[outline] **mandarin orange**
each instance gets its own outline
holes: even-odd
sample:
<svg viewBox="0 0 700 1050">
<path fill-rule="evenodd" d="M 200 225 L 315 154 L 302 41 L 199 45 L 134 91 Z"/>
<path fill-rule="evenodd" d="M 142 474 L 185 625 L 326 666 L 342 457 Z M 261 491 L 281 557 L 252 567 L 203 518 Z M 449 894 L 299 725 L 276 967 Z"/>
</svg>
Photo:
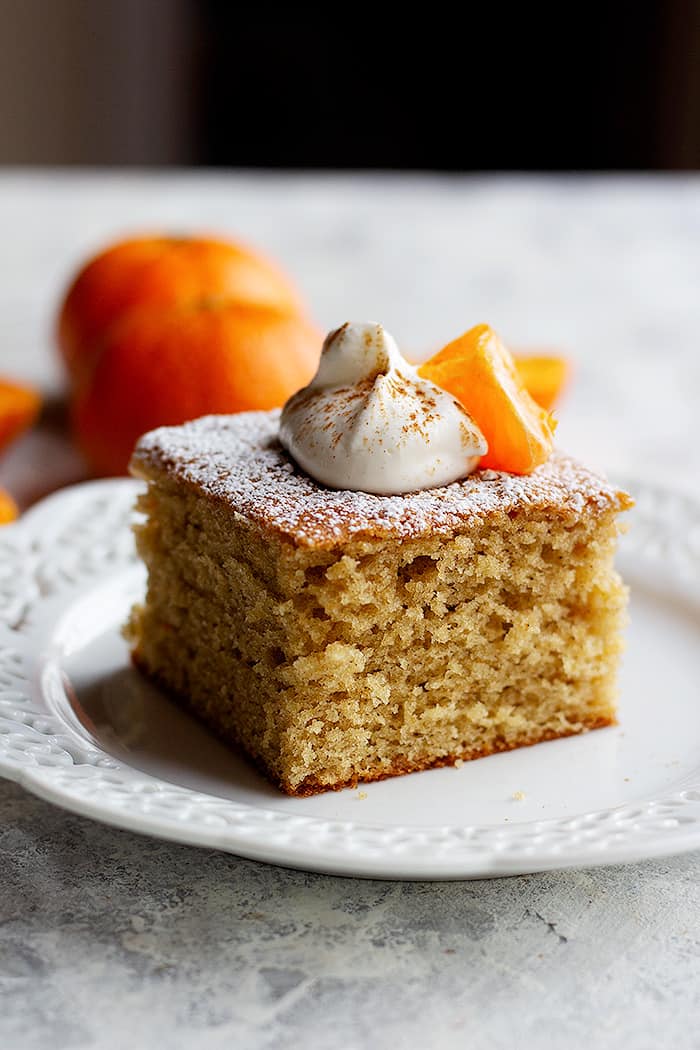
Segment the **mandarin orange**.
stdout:
<svg viewBox="0 0 700 1050">
<path fill-rule="evenodd" d="M 57 334 L 60 351 L 70 375 L 74 378 L 93 360 L 107 331 L 122 316 L 134 308 L 146 306 L 167 308 L 201 300 L 203 296 L 249 302 L 295 313 L 304 311 L 300 294 L 281 269 L 257 251 L 236 242 L 210 237 L 153 235 L 137 237 L 116 243 L 87 262 L 73 280 L 60 308 Z"/>
<path fill-rule="evenodd" d="M 142 433 L 157 426 L 178 424 L 202 415 L 277 407 L 313 377 L 322 345 L 322 334 L 302 316 L 263 306 L 203 299 L 169 309 L 146 307 L 128 313 L 108 331 L 92 371 L 75 385 L 72 413 L 74 433 L 93 471 L 100 475 L 125 473 L 135 441 Z"/>
</svg>

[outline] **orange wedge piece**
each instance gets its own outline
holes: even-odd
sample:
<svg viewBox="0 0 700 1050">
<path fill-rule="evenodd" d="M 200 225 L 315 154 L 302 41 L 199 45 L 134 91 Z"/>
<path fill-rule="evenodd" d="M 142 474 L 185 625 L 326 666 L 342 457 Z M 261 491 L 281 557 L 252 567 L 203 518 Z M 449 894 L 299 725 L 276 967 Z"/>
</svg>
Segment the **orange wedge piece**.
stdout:
<svg viewBox="0 0 700 1050">
<path fill-rule="evenodd" d="M 513 357 L 490 326 L 483 324 L 473 328 L 446 346 L 419 368 L 419 374 L 449 392 L 461 402 L 482 431 L 488 443 L 488 453 L 481 460 L 482 467 L 518 474 L 528 474 L 547 460 L 552 451 L 555 423 L 550 414 L 536 403 L 526 389 L 518 373 Z"/>
<path fill-rule="evenodd" d="M 0 526 L 9 523 L 17 518 L 18 514 L 18 509 L 13 499 L 4 489 L 0 489 Z"/>
<path fill-rule="evenodd" d="M 525 387 L 535 401 L 542 407 L 546 409 L 551 409 L 569 380 L 571 369 L 570 362 L 565 357 L 557 356 L 513 354 L 518 374 Z"/>
<path fill-rule="evenodd" d="M 32 424 L 38 415 L 41 403 L 39 395 L 33 389 L 0 378 L 0 451 L 4 449 L 8 444 L 24 430 Z"/>
</svg>

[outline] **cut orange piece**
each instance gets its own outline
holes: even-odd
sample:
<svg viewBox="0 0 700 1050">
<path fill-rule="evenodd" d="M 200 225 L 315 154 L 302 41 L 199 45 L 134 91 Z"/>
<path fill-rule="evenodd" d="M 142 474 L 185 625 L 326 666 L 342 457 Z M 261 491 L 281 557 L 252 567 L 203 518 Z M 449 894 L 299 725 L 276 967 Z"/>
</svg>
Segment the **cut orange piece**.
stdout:
<svg viewBox="0 0 700 1050">
<path fill-rule="evenodd" d="M 518 374 L 525 387 L 535 401 L 542 407 L 546 409 L 551 409 L 566 385 L 570 376 L 571 368 L 570 362 L 566 358 L 559 356 L 513 354 Z"/>
<path fill-rule="evenodd" d="M 473 328 L 445 347 L 419 368 L 419 374 L 451 393 L 461 402 L 482 431 L 488 443 L 488 453 L 481 460 L 482 467 L 518 474 L 528 474 L 547 460 L 552 451 L 555 423 L 550 414 L 533 400 L 520 379 L 512 356 L 489 325 L 482 324 Z"/>
<path fill-rule="evenodd" d="M 4 489 L 0 489 L 0 525 L 8 524 L 16 519 L 18 515 L 18 509 L 13 499 Z"/>
<path fill-rule="evenodd" d="M 39 396 L 33 389 L 5 380 L 0 379 L 0 450 L 4 449 L 12 440 L 33 423 L 38 414 L 41 402 Z"/>
</svg>

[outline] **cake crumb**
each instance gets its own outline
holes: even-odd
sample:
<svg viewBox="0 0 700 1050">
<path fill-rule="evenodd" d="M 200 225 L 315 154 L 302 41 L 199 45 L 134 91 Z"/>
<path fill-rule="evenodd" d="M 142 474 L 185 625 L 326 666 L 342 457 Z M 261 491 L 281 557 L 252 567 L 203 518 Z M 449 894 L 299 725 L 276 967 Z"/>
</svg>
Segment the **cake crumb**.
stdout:
<svg viewBox="0 0 700 1050">
<path fill-rule="evenodd" d="M 359 791 L 357 796 L 358 800 L 364 800 L 368 797 L 366 792 L 362 791 Z"/>
<path fill-rule="evenodd" d="M 525 800 L 526 796 L 524 792 L 519 790 L 512 794 L 512 799 L 517 801 L 521 801 Z"/>
<path fill-rule="evenodd" d="M 454 768 L 461 768 L 464 764 L 464 760 L 460 758 L 459 758 L 455 760 L 454 764 Z"/>
</svg>

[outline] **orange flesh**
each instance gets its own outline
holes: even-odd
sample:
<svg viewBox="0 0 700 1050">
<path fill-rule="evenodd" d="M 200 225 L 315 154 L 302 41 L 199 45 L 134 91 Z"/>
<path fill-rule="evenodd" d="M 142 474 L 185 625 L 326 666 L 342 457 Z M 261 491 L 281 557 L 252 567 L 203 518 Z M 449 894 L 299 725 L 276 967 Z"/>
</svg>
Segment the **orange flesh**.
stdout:
<svg viewBox="0 0 700 1050">
<path fill-rule="evenodd" d="M 8 524 L 17 518 L 18 514 L 18 509 L 12 497 L 4 490 L 0 488 L 0 525 Z"/>
<path fill-rule="evenodd" d="M 528 474 L 547 460 L 552 451 L 555 422 L 547 411 L 539 406 L 527 391 L 518 373 L 512 356 L 489 325 L 477 325 L 449 344 L 419 368 L 419 374 L 451 393 L 461 402 L 482 431 L 490 449 L 480 462 L 482 467 L 518 474 Z"/>
<path fill-rule="evenodd" d="M 18 435 L 32 424 L 38 415 L 41 402 L 39 396 L 33 389 L 0 379 L 0 452 L 13 441 Z"/>
<path fill-rule="evenodd" d="M 542 407 L 546 409 L 551 409 L 566 385 L 570 376 L 571 368 L 570 363 L 565 357 L 555 356 L 513 354 L 514 360 L 519 377 L 534 400 Z"/>
</svg>

